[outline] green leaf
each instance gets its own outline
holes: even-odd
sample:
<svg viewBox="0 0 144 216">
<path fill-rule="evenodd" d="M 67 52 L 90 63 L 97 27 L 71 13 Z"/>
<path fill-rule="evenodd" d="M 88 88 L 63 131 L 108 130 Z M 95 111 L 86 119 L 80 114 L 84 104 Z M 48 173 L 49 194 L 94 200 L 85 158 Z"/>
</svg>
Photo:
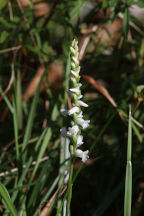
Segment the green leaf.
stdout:
<svg viewBox="0 0 144 216">
<path fill-rule="evenodd" d="M 125 38 L 126 40 L 127 38 L 128 33 L 128 29 L 129 15 L 128 8 L 126 7 L 125 9 L 123 21 L 123 30 Z"/>
<path fill-rule="evenodd" d="M 108 0 L 103 0 L 102 3 L 102 8 L 105 9 L 108 7 Z"/>
<path fill-rule="evenodd" d="M 1 9 L 7 4 L 8 0 L 0 0 L 0 9 Z"/>
<path fill-rule="evenodd" d="M 2 197 L 4 202 L 5 208 L 6 206 L 7 210 L 8 208 L 12 216 L 18 216 L 18 214 L 11 200 L 8 192 L 4 185 L 1 183 L 0 184 L 0 194 Z"/>
<path fill-rule="evenodd" d="M 3 31 L 0 36 L 0 43 L 3 43 L 5 41 L 9 34 L 7 31 Z"/>
<path fill-rule="evenodd" d="M 70 13 L 70 17 L 72 17 L 76 15 L 78 13 L 79 13 L 82 7 L 86 0 L 79 0 L 75 2 L 74 3 L 72 9 Z"/>
<path fill-rule="evenodd" d="M 131 118 L 131 108 L 130 106 L 129 113 L 129 121 L 128 132 L 128 136 L 127 153 L 127 160 L 126 173 L 125 186 L 125 190 L 124 207 L 124 216 L 131 216 L 131 209 L 132 193 L 132 168 L 131 159 L 132 143 L 132 135 Z"/>
<path fill-rule="evenodd" d="M 28 119 L 26 128 L 25 133 L 24 139 L 23 142 L 22 151 L 24 152 L 23 157 L 23 162 L 25 161 L 26 157 L 26 147 L 30 138 L 33 126 L 34 118 L 35 113 L 38 102 L 40 90 L 45 74 L 45 72 L 42 76 L 40 81 L 35 95 L 32 102 L 31 108 Z"/>
</svg>

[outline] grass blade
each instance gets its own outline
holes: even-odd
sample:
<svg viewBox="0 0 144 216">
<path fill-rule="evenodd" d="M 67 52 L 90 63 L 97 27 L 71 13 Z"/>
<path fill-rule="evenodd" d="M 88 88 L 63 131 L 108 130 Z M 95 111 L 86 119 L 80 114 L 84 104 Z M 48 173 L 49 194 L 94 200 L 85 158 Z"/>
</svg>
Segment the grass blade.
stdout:
<svg viewBox="0 0 144 216">
<path fill-rule="evenodd" d="M 4 201 L 4 203 L 6 207 L 7 208 L 8 208 L 12 216 L 18 216 L 18 214 L 11 200 L 8 192 L 4 185 L 1 183 L 0 184 L 0 194 L 2 197 Z"/>
<path fill-rule="evenodd" d="M 131 119 L 131 108 L 130 106 L 129 113 L 129 120 L 128 133 L 128 137 L 127 154 L 127 160 L 126 173 L 125 186 L 125 190 L 124 207 L 124 216 L 131 216 L 131 208 L 132 192 L 132 172 L 131 155 L 132 138 L 132 134 Z"/>
<path fill-rule="evenodd" d="M 22 151 L 24 152 L 23 157 L 23 161 L 25 161 L 26 157 L 26 150 L 25 152 L 27 144 L 31 135 L 32 130 L 33 126 L 34 116 L 38 102 L 40 90 L 45 74 L 45 72 L 42 76 L 37 89 L 35 96 L 34 96 L 31 108 L 29 115 L 27 124 L 25 132 L 25 136 L 24 137 Z"/>
</svg>

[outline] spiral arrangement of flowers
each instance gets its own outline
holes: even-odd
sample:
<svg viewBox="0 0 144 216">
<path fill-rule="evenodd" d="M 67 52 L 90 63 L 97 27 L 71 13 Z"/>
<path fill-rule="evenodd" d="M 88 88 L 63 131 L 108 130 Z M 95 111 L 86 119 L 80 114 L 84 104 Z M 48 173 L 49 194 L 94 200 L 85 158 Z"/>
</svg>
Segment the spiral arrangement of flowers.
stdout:
<svg viewBox="0 0 144 216">
<path fill-rule="evenodd" d="M 70 84 L 71 88 L 69 89 L 69 93 L 71 98 L 72 108 L 68 110 L 64 109 L 60 109 L 63 116 L 70 116 L 70 127 L 67 128 L 69 129 L 63 128 L 61 130 L 61 135 L 65 137 L 70 140 L 70 148 L 69 146 L 71 156 L 81 157 L 82 162 L 84 162 L 89 158 L 88 154 L 88 150 L 86 151 L 82 151 L 79 147 L 84 143 L 83 140 L 83 136 L 81 135 L 81 131 L 89 126 L 90 120 L 84 120 L 83 115 L 83 111 L 82 113 L 81 107 L 88 107 L 88 105 L 81 100 L 83 96 L 82 96 L 80 88 L 83 85 L 79 82 L 80 80 L 80 74 L 79 76 L 80 69 L 78 57 L 78 41 L 74 39 L 70 48 L 71 52 L 71 67 L 70 80 Z"/>
</svg>

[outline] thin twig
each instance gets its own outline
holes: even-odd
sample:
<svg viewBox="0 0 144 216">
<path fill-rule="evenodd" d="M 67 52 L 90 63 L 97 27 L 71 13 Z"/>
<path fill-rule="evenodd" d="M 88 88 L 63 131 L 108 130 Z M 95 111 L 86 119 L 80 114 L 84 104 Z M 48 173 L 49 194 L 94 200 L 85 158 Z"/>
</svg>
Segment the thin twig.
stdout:
<svg viewBox="0 0 144 216">
<path fill-rule="evenodd" d="M 14 79 L 12 71 L 11 70 L 11 75 L 9 83 L 7 87 L 4 92 L 0 98 L 0 102 L 1 102 L 6 94 L 7 94 L 11 87 Z"/>
<path fill-rule="evenodd" d="M 2 54 L 6 52 L 16 51 L 20 49 L 22 46 L 20 45 L 18 46 L 9 48 L 1 50 L 0 49 L 0 54 Z"/>
<path fill-rule="evenodd" d="M 16 168 L 14 168 L 9 171 L 7 171 L 0 173 L 0 177 L 11 174 L 12 173 L 19 171 L 18 170 L 17 166 Z M 40 159 L 40 163 L 41 163 L 49 159 L 49 158 L 50 157 L 46 156 Z M 32 164 L 33 167 L 36 163 L 36 161 L 33 161 Z M 23 165 L 24 170 L 26 167 L 26 165 Z"/>
</svg>

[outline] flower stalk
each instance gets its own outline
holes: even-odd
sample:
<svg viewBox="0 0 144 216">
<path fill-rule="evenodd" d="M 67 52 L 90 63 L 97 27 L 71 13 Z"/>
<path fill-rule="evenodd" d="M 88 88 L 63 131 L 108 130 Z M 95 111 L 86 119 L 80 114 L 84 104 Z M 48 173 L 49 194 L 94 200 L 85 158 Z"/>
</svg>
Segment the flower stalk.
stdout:
<svg viewBox="0 0 144 216">
<path fill-rule="evenodd" d="M 81 134 L 81 130 L 82 130 L 88 127 L 90 122 L 89 120 L 84 120 L 83 117 L 83 113 L 81 109 L 81 107 L 89 107 L 86 103 L 81 100 L 83 96 L 82 96 L 80 88 L 83 84 L 79 83 L 80 79 L 80 74 L 79 76 L 80 69 L 78 57 L 78 41 L 74 39 L 70 48 L 71 54 L 71 64 L 70 83 L 70 87 L 68 93 L 69 93 L 71 98 L 72 108 L 68 110 L 64 109 L 61 109 L 61 111 L 62 115 L 68 118 L 69 126 L 71 126 L 66 129 L 62 128 L 61 131 L 61 136 L 63 136 L 69 139 L 70 139 L 69 150 L 70 153 L 69 166 L 70 167 L 69 174 L 68 188 L 67 190 L 68 194 L 67 199 L 66 216 L 70 215 L 69 214 L 71 198 L 72 198 L 72 187 L 73 169 L 75 157 L 77 157 L 81 158 L 82 162 L 87 162 L 85 161 L 89 158 L 88 154 L 88 150 L 86 151 L 82 151 L 79 147 L 84 144 L 83 140 L 83 136 Z"/>
</svg>

